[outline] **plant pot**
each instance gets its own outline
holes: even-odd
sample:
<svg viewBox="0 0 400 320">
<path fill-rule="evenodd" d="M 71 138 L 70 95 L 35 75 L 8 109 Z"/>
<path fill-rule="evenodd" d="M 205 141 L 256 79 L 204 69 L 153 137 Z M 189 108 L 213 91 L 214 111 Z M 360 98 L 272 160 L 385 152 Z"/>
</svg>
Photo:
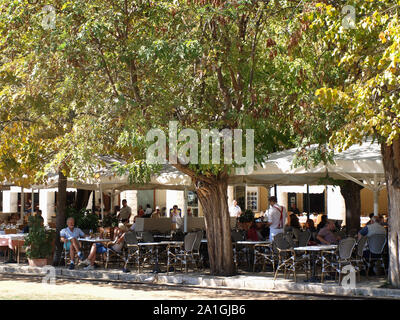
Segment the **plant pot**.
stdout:
<svg viewBox="0 0 400 320">
<path fill-rule="evenodd" d="M 48 264 L 48 260 L 47 258 L 41 259 L 32 259 L 28 258 L 29 266 L 32 267 L 43 267 L 47 265 Z"/>
</svg>

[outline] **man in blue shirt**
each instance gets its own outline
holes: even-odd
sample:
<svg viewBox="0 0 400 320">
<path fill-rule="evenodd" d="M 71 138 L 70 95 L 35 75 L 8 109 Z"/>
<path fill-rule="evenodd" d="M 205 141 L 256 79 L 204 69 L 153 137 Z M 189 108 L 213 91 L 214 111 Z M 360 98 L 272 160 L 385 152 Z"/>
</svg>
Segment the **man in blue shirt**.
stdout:
<svg viewBox="0 0 400 320">
<path fill-rule="evenodd" d="M 74 269 L 75 265 L 74 258 L 75 260 L 75 251 L 82 262 L 84 259 L 78 239 L 80 237 L 84 237 L 85 235 L 81 229 L 73 227 L 75 222 L 73 217 L 67 218 L 67 228 L 62 229 L 60 232 L 60 237 L 62 242 L 64 242 L 64 248 L 70 252 L 71 263 L 69 267 L 70 271 Z"/>
</svg>

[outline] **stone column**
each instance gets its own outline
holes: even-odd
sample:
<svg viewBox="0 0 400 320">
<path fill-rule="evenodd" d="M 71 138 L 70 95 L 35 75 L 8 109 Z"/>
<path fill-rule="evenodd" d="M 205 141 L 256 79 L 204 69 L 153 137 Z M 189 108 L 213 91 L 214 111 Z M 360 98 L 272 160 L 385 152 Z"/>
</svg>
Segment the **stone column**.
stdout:
<svg viewBox="0 0 400 320">
<path fill-rule="evenodd" d="M 55 192 L 51 191 L 43 190 L 39 190 L 39 208 L 42 212 L 42 216 L 44 220 L 44 225 L 48 225 L 49 222 L 52 222 L 52 215 L 54 215 L 55 211 Z"/>
<path fill-rule="evenodd" d="M 18 192 L 7 191 L 3 191 L 3 209 L 2 209 L 4 213 L 9 213 L 18 212 Z"/>
</svg>

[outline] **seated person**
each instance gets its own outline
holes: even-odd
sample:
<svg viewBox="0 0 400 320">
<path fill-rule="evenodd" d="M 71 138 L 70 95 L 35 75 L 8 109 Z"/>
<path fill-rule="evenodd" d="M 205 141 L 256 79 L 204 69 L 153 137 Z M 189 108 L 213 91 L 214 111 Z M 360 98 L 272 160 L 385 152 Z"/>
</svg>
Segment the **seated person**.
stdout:
<svg viewBox="0 0 400 320">
<path fill-rule="evenodd" d="M 116 252 L 121 252 L 124 243 L 124 239 L 125 233 L 129 231 L 127 227 L 123 223 L 119 223 L 118 227 L 114 230 L 114 240 L 109 242 L 104 245 L 101 243 L 95 243 L 92 245 L 90 253 L 87 259 L 81 263 L 89 265 L 83 269 L 87 270 L 93 270 L 96 257 L 96 253 L 101 254 L 107 253 L 108 250 L 112 250 Z"/>
<path fill-rule="evenodd" d="M 318 232 L 317 236 L 317 240 L 322 244 L 330 245 L 333 244 L 337 244 L 341 237 L 336 235 L 332 232 L 336 229 L 334 222 L 330 220 L 327 220 L 326 225 Z"/>
<path fill-rule="evenodd" d="M 151 216 L 153 212 L 152 208 L 151 208 L 150 204 L 147 204 L 146 207 L 146 209 L 144 213 L 144 217 L 151 217 Z"/>
<path fill-rule="evenodd" d="M 152 213 L 151 217 L 154 218 L 160 218 L 161 216 L 161 212 L 159 206 L 156 206 L 156 208 L 154 212 Z"/>
<path fill-rule="evenodd" d="M 35 213 L 35 216 L 39 218 L 41 221 L 41 225 L 44 225 L 44 220 L 42 216 L 42 211 L 38 209 L 37 209 Z"/>
<path fill-rule="evenodd" d="M 310 232 L 311 236 L 310 241 L 314 243 L 315 241 L 316 243 L 316 236 L 317 232 L 315 227 L 314 222 L 312 219 L 307 219 L 307 220 L 305 224 L 305 230 L 308 230 Z"/>
<path fill-rule="evenodd" d="M 85 236 L 81 229 L 74 227 L 75 221 L 73 217 L 69 217 L 67 220 L 67 228 L 62 229 L 60 232 L 60 239 L 64 244 L 64 248 L 68 251 L 69 249 L 71 261 L 69 268 L 71 270 L 73 270 L 75 266 L 75 251 L 82 262 L 84 260 L 83 255 L 80 244 L 77 239 Z"/>
<path fill-rule="evenodd" d="M 253 222 L 251 226 L 247 232 L 246 237 L 247 240 L 252 241 L 259 241 L 259 237 L 257 233 L 256 226 L 257 225 Z"/>
<path fill-rule="evenodd" d="M 323 228 L 324 228 L 328 220 L 328 219 L 327 215 L 321 215 L 320 220 L 320 221 L 317 225 L 317 232 L 318 232 Z"/>
<path fill-rule="evenodd" d="M 370 221 L 371 223 L 369 224 L 359 231 L 358 235 L 358 239 L 359 239 L 363 236 L 371 237 L 373 235 L 377 234 L 381 234 L 386 235 L 386 229 L 380 223 L 380 218 L 377 216 L 373 216 Z"/>
</svg>

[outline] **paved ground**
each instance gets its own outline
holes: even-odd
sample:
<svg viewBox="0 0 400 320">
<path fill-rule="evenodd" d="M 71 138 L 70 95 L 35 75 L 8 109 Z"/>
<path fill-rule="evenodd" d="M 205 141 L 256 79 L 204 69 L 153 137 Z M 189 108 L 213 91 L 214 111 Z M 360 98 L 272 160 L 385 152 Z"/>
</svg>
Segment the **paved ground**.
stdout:
<svg viewBox="0 0 400 320">
<path fill-rule="evenodd" d="M 183 299 L 192 300 L 211 300 L 215 299 L 228 300 L 235 300 L 239 299 L 252 300 L 301 300 L 305 299 L 320 300 L 331 300 L 336 298 L 330 297 L 312 296 L 272 293 L 232 290 L 205 289 L 160 285 L 116 283 L 111 283 L 87 281 L 82 281 L 58 279 L 55 285 L 43 284 L 41 277 L 32 277 L 2 274 L 0 277 L 0 300 L 45 300 L 49 299 L 60 300 L 101 300 L 105 299 L 120 300 L 179 300 Z"/>
</svg>

